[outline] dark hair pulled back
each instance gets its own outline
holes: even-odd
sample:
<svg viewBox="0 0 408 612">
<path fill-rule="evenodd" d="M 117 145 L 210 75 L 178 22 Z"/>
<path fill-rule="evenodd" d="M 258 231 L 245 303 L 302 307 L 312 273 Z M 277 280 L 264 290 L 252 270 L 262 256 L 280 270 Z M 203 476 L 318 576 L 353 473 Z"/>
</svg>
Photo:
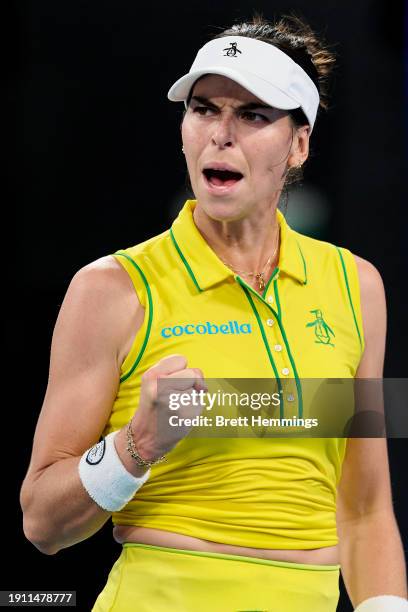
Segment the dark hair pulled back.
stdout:
<svg viewBox="0 0 408 612">
<path fill-rule="evenodd" d="M 237 23 L 212 38 L 215 39 L 227 36 L 244 36 L 256 39 L 273 45 L 285 53 L 301 66 L 315 84 L 319 92 L 320 102 L 317 118 L 321 109 L 327 110 L 329 106 L 329 90 L 330 82 L 329 78 L 336 61 L 334 53 L 330 51 L 327 45 L 312 29 L 306 22 L 296 15 L 284 15 L 274 22 L 269 22 L 259 13 L 255 13 L 252 21 Z M 306 125 L 308 121 L 302 110 L 299 108 L 288 111 L 295 127 Z M 288 174 L 286 184 L 292 184 L 299 181 L 303 178 L 302 169 L 292 168 Z"/>
<path fill-rule="evenodd" d="M 212 37 L 214 39 L 230 36 L 243 36 L 253 38 L 273 45 L 285 53 L 301 66 L 315 84 L 319 92 L 320 101 L 317 118 L 322 110 L 326 111 L 329 107 L 330 87 L 330 76 L 336 62 L 335 54 L 328 46 L 321 36 L 316 34 L 304 19 L 294 14 L 281 16 L 276 20 L 272 22 L 264 18 L 260 13 L 256 12 L 251 21 L 246 21 L 235 24 Z M 299 127 L 309 123 L 301 108 L 298 108 L 288 111 L 294 127 Z M 303 177 L 302 168 L 291 168 L 286 177 L 285 186 L 286 198 L 287 194 L 286 189 L 287 185 L 301 181 Z"/>
</svg>

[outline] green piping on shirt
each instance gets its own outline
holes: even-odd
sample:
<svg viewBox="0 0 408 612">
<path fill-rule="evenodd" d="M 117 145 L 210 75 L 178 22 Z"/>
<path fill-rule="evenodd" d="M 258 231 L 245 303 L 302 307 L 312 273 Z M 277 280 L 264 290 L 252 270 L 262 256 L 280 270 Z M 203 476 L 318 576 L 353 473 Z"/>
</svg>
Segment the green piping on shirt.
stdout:
<svg viewBox="0 0 408 612">
<path fill-rule="evenodd" d="M 279 271 L 279 267 L 276 267 L 273 272 L 266 285 L 264 291 L 262 295 L 263 298 L 265 298 L 270 285 L 273 279 Z"/>
<path fill-rule="evenodd" d="M 340 249 L 336 245 L 336 248 L 340 257 L 341 262 L 345 279 L 349 300 L 353 316 L 359 339 L 361 350 L 362 348 L 362 341 L 357 321 L 353 304 L 351 294 L 350 288 L 349 286 L 347 273 L 344 261 Z"/>
<path fill-rule="evenodd" d="M 275 298 L 278 310 L 279 317 L 281 317 L 281 310 L 279 297 L 277 289 L 277 279 L 275 279 L 274 284 L 274 290 Z"/>
<path fill-rule="evenodd" d="M 170 229 L 170 235 L 174 245 L 181 259 L 187 270 L 195 285 L 200 292 L 202 292 L 202 290 L 199 285 L 191 268 L 183 254 L 177 242 L 173 233 L 172 229 Z"/>
<path fill-rule="evenodd" d="M 129 256 L 124 253 L 117 252 L 113 255 L 118 255 L 123 257 L 127 259 L 136 269 L 139 273 L 142 279 L 146 289 L 147 293 L 149 309 L 148 321 L 147 328 L 143 344 L 133 365 L 127 374 L 122 375 L 120 379 L 120 383 L 124 382 L 128 378 L 130 377 L 139 363 L 142 357 L 146 347 L 150 333 L 152 324 L 153 314 L 153 305 L 151 291 L 147 280 L 143 272 L 136 262 Z"/>
<path fill-rule="evenodd" d="M 240 278 L 236 278 L 244 291 L 256 317 L 262 336 L 267 353 L 271 364 L 274 371 L 275 375 L 278 385 L 279 392 L 281 399 L 283 396 L 283 392 L 281 383 L 276 365 L 273 358 L 261 319 L 250 294 L 246 286 L 242 282 Z M 283 401 L 280 401 L 280 419 L 284 418 L 284 408 Z"/>
<path fill-rule="evenodd" d="M 337 571 L 341 568 L 339 564 L 333 565 L 299 564 L 301 563 L 291 562 L 279 561 L 254 557 L 224 553 L 205 551 L 199 551 L 187 549 L 182 549 L 145 544 L 133 542 L 126 542 L 122 544 L 122 548 L 129 548 L 134 547 L 145 548 L 150 550 L 161 551 L 169 553 L 188 554 L 188 555 L 208 557 L 224 559 L 228 560 L 260 564 L 265 565 L 271 565 L 298 569 L 312 571 L 318 570 L 331 571 Z"/>
<path fill-rule="evenodd" d="M 261 295 L 256 292 L 253 288 L 248 285 L 244 284 L 240 277 L 236 277 L 239 283 L 245 288 L 256 296 L 257 298 L 262 300 L 263 302 L 274 315 L 278 322 L 285 344 L 295 377 L 296 385 L 298 393 L 299 401 L 299 407 L 298 411 L 300 419 L 303 415 L 303 407 L 302 390 L 298 374 L 294 360 L 292 355 L 290 349 L 289 343 L 284 329 L 283 324 L 279 315 L 264 299 Z M 278 300 L 279 302 L 279 296 L 277 293 Z M 276 288 L 276 294 L 277 292 L 277 286 Z M 262 329 L 264 334 L 263 327 Z M 269 344 L 268 349 L 269 351 Z"/>
<path fill-rule="evenodd" d="M 284 340 L 288 353 L 289 358 L 295 375 L 295 380 L 298 393 L 299 401 L 299 418 L 302 418 L 303 414 L 303 404 L 302 389 L 299 378 L 294 359 L 293 358 L 288 341 L 280 315 L 277 318 Z M 275 292 L 278 305 L 280 311 L 280 303 L 279 299 L 277 283 L 275 283 Z"/>
</svg>

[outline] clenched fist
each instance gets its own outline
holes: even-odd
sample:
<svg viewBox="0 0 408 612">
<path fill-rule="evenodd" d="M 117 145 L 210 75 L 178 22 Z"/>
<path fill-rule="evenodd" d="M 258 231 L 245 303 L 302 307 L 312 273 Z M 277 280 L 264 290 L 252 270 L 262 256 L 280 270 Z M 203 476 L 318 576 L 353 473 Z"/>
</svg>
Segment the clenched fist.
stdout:
<svg viewBox="0 0 408 612">
<path fill-rule="evenodd" d="M 164 358 L 144 373 L 141 380 L 141 389 L 139 406 L 132 420 L 132 429 L 136 447 L 142 458 L 146 460 L 154 460 L 167 453 L 182 439 L 187 435 L 192 427 L 172 427 L 168 426 L 169 408 L 169 394 L 174 393 L 182 393 L 186 397 L 189 392 L 206 390 L 202 371 L 198 368 L 187 368 L 187 360 L 184 356 L 175 354 Z M 204 405 L 197 405 L 191 404 L 181 406 L 178 413 L 180 417 L 192 418 L 200 414 L 203 409 Z M 158 387 L 158 379 L 164 380 L 161 384 L 161 393 Z"/>
</svg>

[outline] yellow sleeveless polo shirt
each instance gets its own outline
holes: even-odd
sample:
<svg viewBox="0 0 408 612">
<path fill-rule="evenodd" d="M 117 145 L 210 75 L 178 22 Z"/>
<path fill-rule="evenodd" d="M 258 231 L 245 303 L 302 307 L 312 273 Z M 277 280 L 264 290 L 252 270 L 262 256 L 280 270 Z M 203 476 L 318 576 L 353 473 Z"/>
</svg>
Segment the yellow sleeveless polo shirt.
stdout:
<svg viewBox="0 0 408 612">
<path fill-rule="evenodd" d="M 301 411 L 301 378 L 354 378 L 364 347 L 358 274 L 354 257 L 348 249 L 300 234 L 289 226 L 280 210 L 276 211 L 281 233 L 279 263 L 261 296 L 222 263 L 197 229 L 192 215 L 197 200 L 188 200 L 169 230 L 142 243 L 113 254 L 129 274 L 145 312 L 144 321 L 122 366 L 119 388 L 104 435 L 121 428 L 130 420 L 138 406 L 141 378 L 144 372 L 168 354 L 180 353 L 187 358 L 188 367 L 201 367 L 205 378 L 272 378 L 278 380 L 294 378 L 293 403 Z M 113 523 L 157 528 L 225 544 L 272 549 L 310 549 L 338 544 L 335 515 L 337 490 L 347 438 L 205 438 L 186 437 L 167 454 L 167 462 L 152 466 L 150 478 L 122 511 L 113 513 Z"/>
</svg>

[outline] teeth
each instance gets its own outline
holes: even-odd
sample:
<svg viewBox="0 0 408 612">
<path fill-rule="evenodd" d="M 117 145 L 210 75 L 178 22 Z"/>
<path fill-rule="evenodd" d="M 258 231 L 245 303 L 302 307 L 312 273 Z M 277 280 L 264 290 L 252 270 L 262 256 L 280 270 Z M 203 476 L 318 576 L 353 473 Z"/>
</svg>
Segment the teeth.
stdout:
<svg viewBox="0 0 408 612">
<path fill-rule="evenodd" d="M 218 168 L 208 167 L 210 168 L 206 168 L 206 170 L 221 171 L 228 171 L 236 173 L 239 173 L 239 171 L 235 170 L 231 170 L 225 167 Z"/>
<path fill-rule="evenodd" d="M 226 169 L 227 168 L 205 168 L 203 171 L 204 173 L 209 172 L 215 172 L 213 173 L 222 172 L 227 172 L 231 174 L 236 174 L 242 176 L 244 176 L 239 171 Z"/>
</svg>

